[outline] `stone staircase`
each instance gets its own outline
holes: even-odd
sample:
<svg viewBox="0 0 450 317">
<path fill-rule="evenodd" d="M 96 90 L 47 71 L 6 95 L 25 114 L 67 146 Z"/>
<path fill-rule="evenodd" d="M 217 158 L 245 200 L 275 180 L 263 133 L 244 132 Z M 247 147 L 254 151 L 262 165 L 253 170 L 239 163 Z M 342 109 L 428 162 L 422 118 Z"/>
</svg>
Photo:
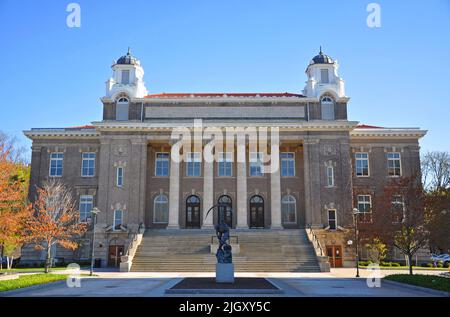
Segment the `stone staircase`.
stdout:
<svg viewBox="0 0 450 317">
<path fill-rule="evenodd" d="M 235 242 L 234 236 L 238 236 L 240 248 L 239 254 L 232 255 L 236 272 L 320 272 L 320 270 L 314 250 L 308 239 L 304 229 L 286 230 L 231 230 L 231 243 Z M 216 257 L 210 253 L 211 236 L 215 235 L 214 230 L 194 229 L 170 230 L 152 230 L 145 231 L 143 239 L 136 252 L 131 269 L 132 272 L 215 272 Z"/>
</svg>

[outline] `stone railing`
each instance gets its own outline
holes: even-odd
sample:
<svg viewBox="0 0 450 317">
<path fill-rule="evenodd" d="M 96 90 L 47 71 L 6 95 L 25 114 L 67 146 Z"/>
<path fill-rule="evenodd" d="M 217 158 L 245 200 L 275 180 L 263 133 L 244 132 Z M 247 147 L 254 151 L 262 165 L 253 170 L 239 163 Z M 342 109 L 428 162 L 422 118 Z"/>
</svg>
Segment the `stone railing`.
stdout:
<svg viewBox="0 0 450 317">
<path fill-rule="evenodd" d="M 138 229 L 138 232 L 133 235 L 130 243 L 127 248 L 125 255 L 121 256 L 120 269 L 121 272 L 130 272 L 132 264 L 133 259 L 135 255 L 136 251 L 142 240 L 145 229 L 143 225 L 141 224 Z"/>
<path fill-rule="evenodd" d="M 321 272 L 330 272 L 330 265 L 328 256 L 325 253 L 320 243 L 320 241 L 311 226 L 312 225 L 308 225 L 306 229 L 307 236 L 309 240 L 312 244 L 316 254 Z"/>
</svg>

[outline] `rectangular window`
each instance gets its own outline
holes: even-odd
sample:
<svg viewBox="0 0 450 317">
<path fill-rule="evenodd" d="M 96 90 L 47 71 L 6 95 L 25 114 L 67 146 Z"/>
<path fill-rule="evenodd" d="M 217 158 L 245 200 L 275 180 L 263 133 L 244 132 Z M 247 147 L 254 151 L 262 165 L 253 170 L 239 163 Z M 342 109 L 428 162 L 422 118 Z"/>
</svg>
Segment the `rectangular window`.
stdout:
<svg viewBox="0 0 450 317">
<path fill-rule="evenodd" d="M 122 187 L 124 183 L 124 171 L 123 167 L 117 167 L 116 178 L 116 183 L 117 187 Z"/>
<path fill-rule="evenodd" d="M 334 103 L 330 103 L 326 102 L 328 103 L 322 103 L 321 105 L 321 109 L 322 119 L 325 120 L 334 120 L 335 116 L 334 113 Z"/>
<path fill-rule="evenodd" d="M 281 155 L 281 176 L 286 177 L 291 177 L 295 176 L 295 153 L 291 152 L 282 152 Z"/>
<path fill-rule="evenodd" d="M 360 177 L 369 176 L 369 157 L 368 153 L 357 152 L 359 153 L 355 153 L 355 160 L 356 176 Z"/>
<path fill-rule="evenodd" d="M 232 175 L 232 165 L 233 159 L 232 154 L 234 153 L 228 152 L 221 152 L 219 153 L 218 164 L 218 176 L 222 177 L 227 176 L 231 177 Z"/>
<path fill-rule="evenodd" d="M 91 195 L 81 195 L 80 198 L 79 206 L 80 216 L 80 221 L 83 222 L 89 221 L 91 218 L 91 212 L 93 208 L 93 196 Z"/>
<path fill-rule="evenodd" d="M 263 175 L 262 171 L 263 163 L 263 153 L 261 152 L 250 152 L 249 157 L 249 162 L 250 166 L 249 171 L 250 176 L 261 176 Z"/>
<path fill-rule="evenodd" d="M 121 83 L 125 85 L 129 84 L 130 72 L 129 70 L 123 70 L 122 73 L 122 79 Z"/>
<path fill-rule="evenodd" d="M 329 187 L 333 187 L 334 185 L 334 170 L 333 166 L 327 166 L 326 170 L 327 178 L 327 186 Z"/>
<path fill-rule="evenodd" d="M 370 213 L 371 211 L 371 196 L 369 195 L 358 195 L 357 198 L 357 208 L 359 212 L 364 213 Z"/>
<path fill-rule="evenodd" d="M 169 176 L 169 161 L 170 157 L 169 153 L 156 153 L 155 172 L 155 176 Z"/>
<path fill-rule="evenodd" d="M 402 196 L 397 195 L 392 197 L 392 204 L 391 202 L 392 212 L 393 222 L 396 223 L 401 223 L 404 221 L 405 215 L 405 209 L 404 200 Z"/>
<path fill-rule="evenodd" d="M 329 73 L 328 69 L 321 69 L 321 83 L 329 83 Z"/>
<path fill-rule="evenodd" d="M 387 154 L 388 166 L 388 175 L 394 177 L 401 176 L 401 158 L 400 153 L 395 152 L 391 152 Z"/>
<path fill-rule="evenodd" d="M 62 176 L 63 166 L 64 153 L 56 152 L 50 154 L 50 158 L 49 175 L 51 177 L 60 177 Z"/>
<path fill-rule="evenodd" d="M 201 153 L 199 152 L 190 152 L 188 153 L 187 154 L 186 175 L 187 176 L 194 177 L 198 177 L 201 176 Z"/>
<path fill-rule="evenodd" d="M 86 153 L 82 153 L 82 171 L 81 173 L 82 177 L 93 177 L 95 174 L 95 165 L 96 153 L 90 152 Z"/>
<path fill-rule="evenodd" d="M 113 226 L 113 230 L 120 230 L 120 228 L 123 223 L 123 211 L 121 210 L 115 210 L 114 213 Z"/>
<path fill-rule="evenodd" d="M 332 230 L 336 230 L 337 226 L 336 211 L 337 210 L 328 210 L 328 224 L 330 229 Z"/>
</svg>

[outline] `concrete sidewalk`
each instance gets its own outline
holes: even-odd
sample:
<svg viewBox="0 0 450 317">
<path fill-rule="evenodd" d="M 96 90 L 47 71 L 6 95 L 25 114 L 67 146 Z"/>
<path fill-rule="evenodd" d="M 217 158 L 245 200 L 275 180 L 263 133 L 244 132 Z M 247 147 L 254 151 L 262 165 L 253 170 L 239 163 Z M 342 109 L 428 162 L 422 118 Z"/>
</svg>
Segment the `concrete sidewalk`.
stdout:
<svg viewBox="0 0 450 317">
<path fill-rule="evenodd" d="M 109 272 L 96 272 L 97 277 L 81 277 L 81 287 L 70 288 L 63 282 L 54 283 L 37 288 L 23 289 L 10 292 L 0 293 L 0 296 L 20 296 L 28 297 L 57 296 L 120 297 L 155 297 L 168 296 L 164 291 L 180 281 L 184 277 L 201 277 L 214 276 L 214 273 L 131 273 Z M 356 271 L 349 269 L 336 269 L 329 273 L 237 273 L 236 277 L 266 277 L 284 292 L 280 295 L 268 295 L 272 296 L 321 296 L 337 296 L 341 297 L 370 296 L 400 296 L 404 297 L 417 296 L 433 296 L 438 295 L 419 289 L 412 289 L 400 284 L 382 283 L 380 288 L 371 288 L 367 286 L 365 278 L 349 278 L 343 276 L 353 276 Z M 226 297 L 241 296 L 243 294 L 227 294 Z M 188 295 L 170 295 L 173 296 L 191 297 L 196 295 L 190 294 Z M 265 295 L 259 294 L 246 294 L 246 296 L 255 296 L 260 297 Z M 370 272 L 361 270 L 361 276 L 366 276 Z M 215 294 L 211 296 L 225 296 Z"/>
</svg>

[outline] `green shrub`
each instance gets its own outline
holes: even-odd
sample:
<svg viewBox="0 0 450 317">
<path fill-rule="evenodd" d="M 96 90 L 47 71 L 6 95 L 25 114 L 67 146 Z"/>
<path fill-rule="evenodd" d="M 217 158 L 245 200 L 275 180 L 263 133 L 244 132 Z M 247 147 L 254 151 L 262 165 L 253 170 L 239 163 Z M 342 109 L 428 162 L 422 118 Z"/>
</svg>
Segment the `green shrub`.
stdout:
<svg viewBox="0 0 450 317">
<path fill-rule="evenodd" d="M 438 268 L 443 268 L 444 266 L 442 262 L 438 262 L 437 265 Z"/>
<path fill-rule="evenodd" d="M 421 266 L 424 267 L 431 267 L 429 268 L 433 267 L 433 263 L 422 263 Z"/>
<path fill-rule="evenodd" d="M 445 262 L 443 266 L 445 268 L 449 268 L 450 266 L 450 262 Z"/>
<path fill-rule="evenodd" d="M 390 267 L 391 266 L 391 262 L 381 262 L 381 265 L 379 266 L 386 267 Z"/>
<path fill-rule="evenodd" d="M 368 266 L 369 263 L 366 261 L 359 261 L 359 266 Z"/>
<path fill-rule="evenodd" d="M 400 263 L 396 262 L 391 262 L 391 266 L 394 267 L 400 267 L 401 266 Z"/>
</svg>

